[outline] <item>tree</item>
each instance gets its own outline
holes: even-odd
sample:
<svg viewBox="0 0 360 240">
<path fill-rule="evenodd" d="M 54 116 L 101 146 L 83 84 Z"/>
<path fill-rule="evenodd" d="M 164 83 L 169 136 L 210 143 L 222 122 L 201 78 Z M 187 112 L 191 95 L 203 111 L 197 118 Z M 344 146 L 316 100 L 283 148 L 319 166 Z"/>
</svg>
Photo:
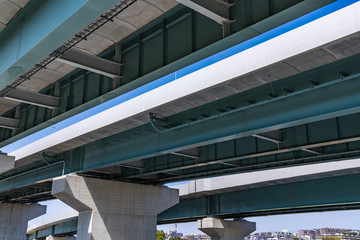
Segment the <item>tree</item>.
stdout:
<svg viewBox="0 0 360 240">
<path fill-rule="evenodd" d="M 156 240 L 165 240 L 165 233 L 162 231 L 157 230 L 156 235 Z"/>
<path fill-rule="evenodd" d="M 323 240 L 341 240 L 341 238 L 333 236 L 326 236 L 321 239 Z"/>
<path fill-rule="evenodd" d="M 168 240 L 181 240 L 181 238 L 179 237 L 172 237 Z"/>
</svg>

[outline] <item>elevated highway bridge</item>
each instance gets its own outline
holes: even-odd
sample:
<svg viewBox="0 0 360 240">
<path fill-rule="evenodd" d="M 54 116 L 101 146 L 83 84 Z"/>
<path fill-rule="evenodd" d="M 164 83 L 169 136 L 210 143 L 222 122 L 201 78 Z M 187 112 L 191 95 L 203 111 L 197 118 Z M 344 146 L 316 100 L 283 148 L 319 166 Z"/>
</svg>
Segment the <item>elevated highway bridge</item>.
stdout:
<svg viewBox="0 0 360 240">
<path fill-rule="evenodd" d="M 157 224 L 165 224 L 194 221 L 211 216 L 228 219 L 229 218 L 241 219 L 247 217 L 295 213 L 304 213 L 324 211 L 334 211 L 359 209 L 359 196 L 358 191 L 354 189 L 353 184 L 359 180 L 360 165 L 357 159 L 337 162 L 321 163 L 296 167 L 291 167 L 245 173 L 224 176 L 207 179 L 195 180 L 185 184 L 175 186 L 171 188 L 179 189 L 180 203 L 161 213 L 157 219 Z M 60 214 L 36 226 L 28 231 L 27 239 L 41 239 L 51 236 L 65 237 L 76 234 L 78 223 L 78 214 L 74 211 L 66 214 Z"/>
<path fill-rule="evenodd" d="M 21 4 L 14 1 L 4 1 L 3 6 L 9 16 L 0 20 L 3 29 L 0 33 L 0 148 L 1 152 L 0 201 L 7 206 L 27 206 L 56 197 L 85 211 L 95 208 L 81 202 L 75 190 L 71 194 L 65 186 L 98 186 L 97 182 L 109 181 L 109 187 L 136 183 L 150 187 L 176 181 L 243 173 L 335 162 L 343 163 L 360 156 L 359 100 L 360 72 L 359 19 L 360 3 L 355 0 L 322 1 L 302 0 L 235 0 L 231 1 L 215 0 L 208 1 L 194 0 L 128 0 L 103 2 L 99 0 L 75 1 L 31 1 Z M 341 177 L 314 181 L 349 181 L 358 175 L 339 170 Z M 216 215 L 224 217 L 221 212 L 211 214 L 205 211 L 186 219 Z M 277 210 L 276 202 L 267 202 L 266 211 Z M 62 177 L 70 174 L 81 176 L 79 182 Z M 254 209 L 236 210 L 239 216 L 250 214 Z M 278 182 L 273 188 L 286 189 L 288 185 Z M 321 198 L 318 203 L 329 206 L 334 203 Z M 202 206 L 209 198 L 196 198 Z M 54 189 L 53 180 L 59 178 L 59 187 Z M 348 207 L 358 208 L 355 199 Z M 287 208 L 296 211 L 300 204 Z M 294 185 L 306 184 L 303 179 Z M 318 197 L 314 194 L 309 197 L 315 201 Z M 181 199 L 179 206 L 186 203 Z"/>
</svg>

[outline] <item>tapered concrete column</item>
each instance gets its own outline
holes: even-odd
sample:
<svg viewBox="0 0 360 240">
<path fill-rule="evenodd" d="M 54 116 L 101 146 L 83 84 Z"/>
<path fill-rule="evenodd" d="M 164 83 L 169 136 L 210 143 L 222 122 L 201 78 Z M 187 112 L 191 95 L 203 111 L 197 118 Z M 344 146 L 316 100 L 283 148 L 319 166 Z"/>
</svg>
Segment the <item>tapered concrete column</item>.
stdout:
<svg viewBox="0 0 360 240">
<path fill-rule="evenodd" d="M 156 239 L 157 214 L 165 210 L 178 203 L 179 199 L 178 190 L 162 187 L 151 186 L 113 181 L 85 178 L 73 175 L 69 175 L 53 179 L 52 193 L 53 195 L 79 212 L 79 216 L 77 234 L 77 240 L 145 240 Z"/>
<path fill-rule="evenodd" d="M 75 240 L 77 239 L 73 236 L 62 237 L 58 237 L 52 236 L 51 235 L 47 237 L 46 240 Z"/>
<path fill-rule="evenodd" d="M 237 221 L 233 221 L 223 220 L 211 217 L 198 220 L 198 229 L 206 234 L 211 237 L 211 240 L 244 240 L 244 236 L 245 237 L 256 230 L 256 223 L 243 220 Z"/>
<path fill-rule="evenodd" d="M 0 240 L 22 240 L 26 239 L 26 233 L 29 220 L 33 219 L 46 213 L 46 206 L 39 205 L 17 204 L 4 203 L 0 203 Z"/>
</svg>

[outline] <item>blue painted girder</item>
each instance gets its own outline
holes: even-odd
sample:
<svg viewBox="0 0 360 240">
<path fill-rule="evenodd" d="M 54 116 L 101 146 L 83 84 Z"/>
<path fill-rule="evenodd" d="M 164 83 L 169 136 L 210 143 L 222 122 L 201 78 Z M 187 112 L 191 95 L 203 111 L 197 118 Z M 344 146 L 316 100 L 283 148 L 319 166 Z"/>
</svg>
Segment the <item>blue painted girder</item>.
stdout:
<svg viewBox="0 0 360 240">
<path fill-rule="evenodd" d="M 116 141 L 112 142 L 110 136 L 109 143 L 100 144 L 96 143 L 86 145 L 82 163 L 83 170 L 88 170 L 97 167 L 102 167 L 124 161 L 132 161 L 183 150 L 194 147 L 220 142 L 261 133 L 300 125 L 355 113 L 360 112 L 360 77 L 354 75 L 342 80 L 338 80 L 331 84 L 326 84 L 312 88 L 308 91 L 291 94 L 283 98 L 276 98 L 268 101 L 262 104 L 256 104 L 232 113 L 227 113 L 223 115 L 197 123 L 160 133 L 142 137 L 133 140 L 120 143 Z"/>
<path fill-rule="evenodd" d="M 3 32 L 0 39 L 0 90 L 7 86 L 57 48 L 83 29 L 102 14 L 119 2 L 119 0 L 60 0 L 55 0 L 37 1 L 28 3 L 33 8 L 22 16 L 20 12 L 21 20 L 17 25 L 9 24 L 7 28 Z"/>
<path fill-rule="evenodd" d="M 306 181 L 290 183 L 231 192 L 222 193 L 208 196 L 197 197 L 186 199 L 181 199 L 179 203 L 173 207 L 163 212 L 158 215 L 158 223 L 164 224 L 165 223 L 185 221 L 193 221 L 194 219 L 201 218 L 211 215 L 219 216 L 227 218 L 238 216 L 244 217 L 249 216 L 262 216 L 282 212 L 312 212 L 316 206 L 317 211 L 332 209 L 353 209 L 359 207 L 360 199 L 359 189 L 354 188 L 354 184 L 360 181 L 360 174 L 354 174 L 352 175 L 347 175 Z"/>
</svg>

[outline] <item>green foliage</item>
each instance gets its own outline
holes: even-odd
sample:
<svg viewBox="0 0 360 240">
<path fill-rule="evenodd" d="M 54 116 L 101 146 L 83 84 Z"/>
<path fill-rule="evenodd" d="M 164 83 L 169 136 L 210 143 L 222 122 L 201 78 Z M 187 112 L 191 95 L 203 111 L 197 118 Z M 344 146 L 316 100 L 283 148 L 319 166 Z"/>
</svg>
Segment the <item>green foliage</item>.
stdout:
<svg viewBox="0 0 360 240">
<path fill-rule="evenodd" d="M 326 236 L 321 239 L 323 240 L 341 240 L 341 238 L 333 236 Z"/>
<path fill-rule="evenodd" d="M 164 240 L 165 238 L 165 233 L 162 231 L 157 230 L 156 235 L 156 240 Z"/>
<path fill-rule="evenodd" d="M 179 237 L 172 237 L 168 240 L 181 240 L 181 238 Z"/>
</svg>

